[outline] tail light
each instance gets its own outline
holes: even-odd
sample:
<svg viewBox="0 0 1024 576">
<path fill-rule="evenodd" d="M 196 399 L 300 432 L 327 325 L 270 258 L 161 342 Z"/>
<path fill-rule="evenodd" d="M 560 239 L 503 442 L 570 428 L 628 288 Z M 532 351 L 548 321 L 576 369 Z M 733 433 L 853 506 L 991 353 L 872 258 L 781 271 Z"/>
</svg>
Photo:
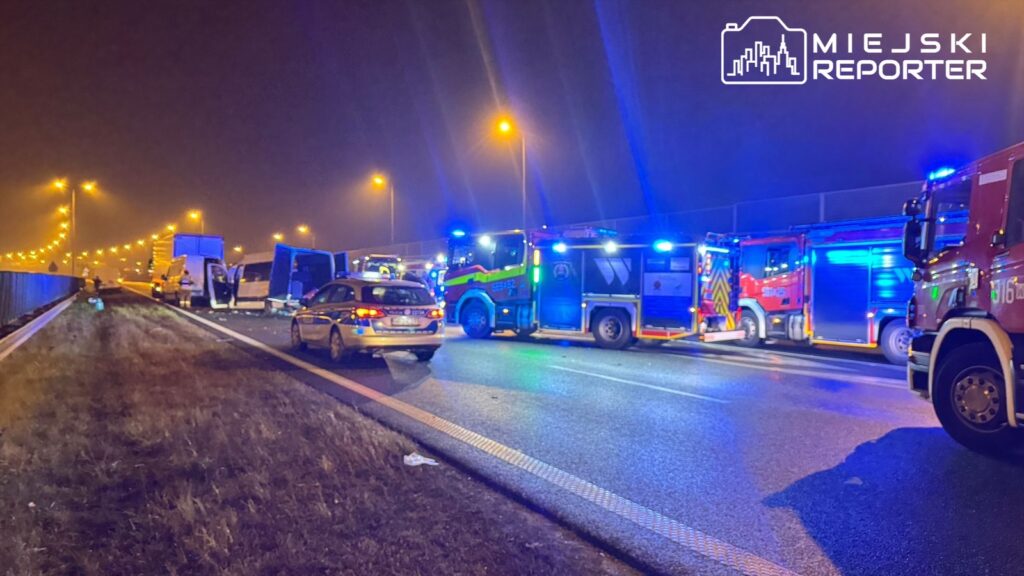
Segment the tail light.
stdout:
<svg viewBox="0 0 1024 576">
<path fill-rule="evenodd" d="M 355 309 L 354 314 L 357 318 L 378 318 L 382 317 L 386 315 L 382 309 L 376 308 L 366 308 L 360 307 Z"/>
<path fill-rule="evenodd" d="M 432 319 L 439 319 L 443 318 L 444 314 L 442 309 L 436 308 L 438 309 L 431 309 L 428 313 L 428 317 Z"/>
</svg>

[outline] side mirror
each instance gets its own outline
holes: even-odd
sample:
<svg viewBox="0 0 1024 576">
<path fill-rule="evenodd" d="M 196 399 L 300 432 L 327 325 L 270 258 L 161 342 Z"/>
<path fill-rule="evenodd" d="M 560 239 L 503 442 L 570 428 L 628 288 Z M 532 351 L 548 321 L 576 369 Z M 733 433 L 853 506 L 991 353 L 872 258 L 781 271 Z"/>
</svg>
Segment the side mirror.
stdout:
<svg viewBox="0 0 1024 576">
<path fill-rule="evenodd" d="M 924 259 L 924 255 L 920 246 L 922 227 L 920 221 L 913 219 L 908 221 L 904 224 L 903 247 L 903 254 L 906 259 L 915 264 L 915 266 L 920 267 Z"/>
<path fill-rule="evenodd" d="M 994 232 L 991 239 L 991 246 L 996 247 L 1004 247 L 1006 240 L 1006 235 L 1004 230 L 999 230 Z"/>
<path fill-rule="evenodd" d="M 916 198 L 911 198 L 904 203 L 903 210 L 903 215 L 907 216 L 912 218 L 918 216 L 921 212 L 920 201 Z"/>
</svg>

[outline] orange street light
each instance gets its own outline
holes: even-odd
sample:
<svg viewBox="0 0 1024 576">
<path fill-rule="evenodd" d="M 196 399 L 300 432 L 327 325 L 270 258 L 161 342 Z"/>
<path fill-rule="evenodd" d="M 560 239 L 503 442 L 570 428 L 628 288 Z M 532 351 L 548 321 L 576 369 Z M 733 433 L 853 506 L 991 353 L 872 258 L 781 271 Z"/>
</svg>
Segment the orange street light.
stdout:
<svg viewBox="0 0 1024 576">
<path fill-rule="evenodd" d="M 521 192 L 522 214 L 522 228 L 525 230 L 527 226 L 527 185 L 526 144 L 525 135 L 522 130 L 516 130 L 515 125 L 511 119 L 507 117 L 501 117 L 497 122 L 496 127 L 499 134 L 503 136 L 510 136 L 514 132 L 518 132 L 521 146 Z"/>
<path fill-rule="evenodd" d="M 305 224 L 301 224 L 296 227 L 297 232 L 301 235 L 309 235 L 311 239 L 311 248 L 316 249 L 316 236 L 311 230 L 309 226 Z"/>
<path fill-rule="evenodd" d="M 272 237 L 275 242 L 282 242 L 284 239 L 284 234 L 278 232 L 273 234 L 272 233 Z"/>
<path fill-rule="evenodd" d="M 395 243 L 395 193 L 394 184 L 384 175 L 380 173 L 376 173 L 371 177 L 371 182 L 374 187 L 381 190 L 388 189 L 389 199 L 389 238 L 392 245 Z"/>
<path fill-rule="evenodd" d="M 200 227 L 200 233 L 205 235 L 205 221 L 203 217 L 203 212 L 199 210 L 190 210 L 187 215 L 189 219 L 193 221 L 198 223 Z"/>
</svg>

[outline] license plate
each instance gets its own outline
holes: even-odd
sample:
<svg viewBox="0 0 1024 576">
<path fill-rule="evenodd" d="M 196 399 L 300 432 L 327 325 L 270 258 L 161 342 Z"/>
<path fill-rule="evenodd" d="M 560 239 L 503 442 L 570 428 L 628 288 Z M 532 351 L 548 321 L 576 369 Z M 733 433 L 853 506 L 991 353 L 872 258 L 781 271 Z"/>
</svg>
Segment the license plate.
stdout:
<svg viewBox="0 0 1024 576">
<path fill-rule="evenodd" d="M 419 325 L 419 321 L 416 317 L 402 316 L 392 317 L 391 324 L 393 326 L 403 326 L 401 327 L 417 326 Z"/>
</svg>

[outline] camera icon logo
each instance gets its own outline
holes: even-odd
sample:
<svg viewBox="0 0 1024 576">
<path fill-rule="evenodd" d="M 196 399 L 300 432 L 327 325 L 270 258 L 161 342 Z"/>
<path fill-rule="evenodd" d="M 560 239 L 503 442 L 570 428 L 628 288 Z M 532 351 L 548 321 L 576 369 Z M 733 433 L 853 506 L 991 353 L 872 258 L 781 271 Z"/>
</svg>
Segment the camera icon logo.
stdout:
<svg viewBox="0 0 1024 576">
<path fill-rule="evenodd" d="M 744 85 L 785 85 L 804 84 L 807 80 L 807 29 L 789 27 L 777 16 L 751 16 L 740 26 L 735 23 L 727 23 L 721 34 L 721 80 L 723 84 Z"/>
</svg>

